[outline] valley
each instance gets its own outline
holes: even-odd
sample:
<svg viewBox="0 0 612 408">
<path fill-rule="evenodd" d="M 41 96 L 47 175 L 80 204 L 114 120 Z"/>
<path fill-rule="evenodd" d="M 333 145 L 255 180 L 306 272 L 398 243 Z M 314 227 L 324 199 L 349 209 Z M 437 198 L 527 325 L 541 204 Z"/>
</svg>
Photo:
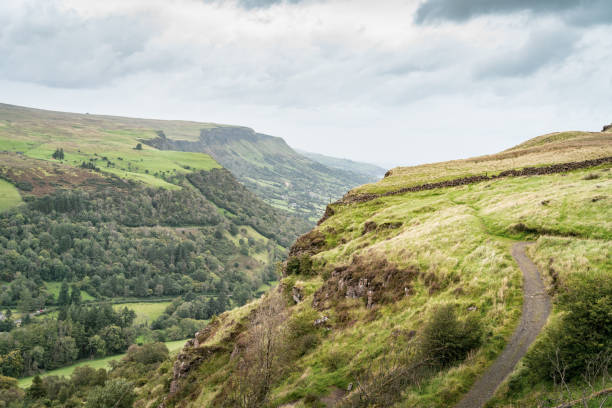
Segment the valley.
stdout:
<svg viewBox="0 0 612 408">
<path fill-rule="evenodd" d="M 604 368 L 612 346 L 609 321 L 612 226 L 612 132 L 561 132 L 540 136 L 498 154 L 390 170 L 376 183 L 377 167 L 319 155 L 300 156 L 283 141 L 246 128 L 190 122 L 159 121 L 59 113 L 0 104 L 0 281 L 0 343 L 1 397 L 15 404 L 23 398 L 35 405 L 47 398 L 53 406 L 78 406 L 106 395 L 127 399 L 133 407 L 506 407 L 561 403 L 587 393 L 604 397 L 612 382 Z"/>
</svg>

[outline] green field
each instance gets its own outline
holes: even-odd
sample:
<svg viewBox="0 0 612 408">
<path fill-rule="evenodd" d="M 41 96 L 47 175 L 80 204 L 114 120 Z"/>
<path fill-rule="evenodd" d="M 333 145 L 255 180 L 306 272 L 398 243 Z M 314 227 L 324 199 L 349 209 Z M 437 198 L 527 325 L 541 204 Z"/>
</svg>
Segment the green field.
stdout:
<svg viewBox="0 0 612 408">
<path fill-rule="evenodd" d="M 4 180 L 0 179 L 0 211 L 4 211 L 15 206 L 20 204 L 22 201 L 21 197 L 16 187 L 12 184 Z"/>
<path fill-rule="evenodd" d="M 45 286 L 48 292 L 53 295 L 56 300 L 58 299 L 59 294 L 62 282 L 45 282 Z M 91 301 L 95 300 L 95 298 L 85 291 L 81 290 L 80 295 L 81 293 L 81 300 L 85 302 Z"/>
<path fill-rule="evenodd" d="M 158 137 L 157 131 L 162 130 L 166 133 L 182 139 L 197 139 L 201 128 L 218 127 L 213 124 L 173 121 L 156 121 L 77 114 L 67 114 L 0 105 L 0 147 L 0 151 L 19 152 L 28 157 L 56 162 L 52 157 L 53 152 L 60 147 L 65 151 L 65 158 L 61 162 L 77 167 L 84 162 L 91 162 L 101 171 L 127 179 L 139 181 L 152 186 L 174 189 L 179 188 L 165 180 L 175 174 L 190 172 L 194 170 L 208 170 L 221 167 L 211 156 L 201 153 L 170 151 L 164 151 L 145 145 L 142 141 Z M 14 205 L 14 198 L 3 204 L 4 189 L 0 184 L 0 211 L 7 205 Z M 135 149 L 140 142 L 142 149 Z"/>
<path fill-rule="evenodd" d="M 136 324 L 143 324 L 147 323 L 149 324 L 163 314 L 164 310 L 172 303 L 168 301 L 169 302 L 153 302 L 131 303 L 124 303 L 114 304 L 113 307 L 116 311 L 125 307 L 132 310 L 136 313 L 136 318 L 134 322 Z"/>
<path fill-rule="evenodd" d="M 107 369 L 111 361 L 120 360 L 125 354 L 118 355 L 97 359 L 87 360 L 81 361 L 72 365 L 64 367 L 41 374 L 41 377 L 51 376 L 52 375 L 69 377 L 77 367 L 88 366 L 97 369 L 102 368 Z M 165 342 L 166 345 L 170 353 L 176 352 L 182 348 L 186 341 L 186 340 Z M 28 388 L 31 384 L 34 376 L 32 376 L 19 379 L 18 383 L 21 388 Z"/>
</svg>

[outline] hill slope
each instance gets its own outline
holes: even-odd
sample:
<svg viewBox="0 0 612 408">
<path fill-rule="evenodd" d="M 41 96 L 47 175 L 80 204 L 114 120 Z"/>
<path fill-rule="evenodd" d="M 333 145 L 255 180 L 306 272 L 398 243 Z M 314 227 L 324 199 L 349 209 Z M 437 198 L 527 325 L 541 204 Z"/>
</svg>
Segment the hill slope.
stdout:
<svg viewBox="0 0 612 408">
<path fill-rule="evenodd" d="M 378 179 L 382 177 L 385 174 L 386 170 L 381 167 L 368 163 L 358 162 L 352 160 L 328 156 L 296 149 L 297 152 L 306 157 L 322 164 L 328 167 L 364 175 Z"/>
<path fill-rule="evenodd" d="M 208 123 L 158 120 L 57 112 L 0 104 L 0 150 L 20 152 L 29 157 L 48 159 L 59 146 L 68 154 L 65 161 L 74 166 L 91 161 L 104 172 L 143 182 L 155 187 L 174 188 L 169 180 L 174 174 L 185 174 L 192 170 L 207 170 L 221 165 L 229 170 L 244 184 L 261 198 L 273 206 L 293 212 L 312 221 L 319 217 L 326 205 L 352 187 L 375 180 L 372 176 L 354 173 L 327 167 L 296 153 L 280 138 L 259 134 L 248 128 Z M 139 152 L 134 149 L 139 142 L 143 147 Z"/>
<path fill-rule="evenodd" d="M 314 221 L 323 211 L 325 205 L 353 186 L 374 180 L 376 177 L 329 167 L 301 155 L 297 153 L 287 145 L 283 139 L 254 132 L 252 129 L 241 127 L 202 128 L 198 141 L 174 139 L 163 133 L 153 140 L 142 140 L 147 144 L 163 150 L 175 150 L 207 153 L 232 172 L 240 181 L 266 201 L 278 207 L 290 210 Z"/>
<path fill-rule="evenodd" d="M 612 287 L 610 255 L 612 248 L 612 133 L 575 133 L 555 137 L 545 136 L 496 155 L 460 161 L 394 169 L 388 178 L 353 190 L 344 199 L 329 206 L 324 221 L 293 244 L 280 287 L 262 299 L 218 317 L 185 346 L 176 363 L 168 362 L 159 369 L 171 371 L 139 390 L 137 404 L 152 403 L 166 407 L 227 406 L 449 407 L 457 403 L 502 351 L 520 320 L 523 301 L 522 274 L 510 251 L 517 241 L 532 240 L 528 255 L 538 267 L 554 305 L 546 327 L 508 381 L 496 392 L 492 406 L 552 406 L 576 394 L 584 395 L 612 385 L 609 377 L 594 374 L 598 385 L 591 391 L 581 380 L 590 367 L 602 367 L 597 356 L 611 355 L 612 347 L 609 314 L 612 309 Z M 560 381 L 552 355 L 565 367 L 564 390 L 555 387 L 551 375 Z M 512 170 L 501 177 L 470 177 Z M 525 166 L 547 167 L 545 171 L 521 170 Z M 406 190 L 401 189 L 429 184 L 426 189 Z M 551 166 L 574 161 L 579 165 Z M 460 180 L 437 186 L 430 183 Z"/>
</svg>

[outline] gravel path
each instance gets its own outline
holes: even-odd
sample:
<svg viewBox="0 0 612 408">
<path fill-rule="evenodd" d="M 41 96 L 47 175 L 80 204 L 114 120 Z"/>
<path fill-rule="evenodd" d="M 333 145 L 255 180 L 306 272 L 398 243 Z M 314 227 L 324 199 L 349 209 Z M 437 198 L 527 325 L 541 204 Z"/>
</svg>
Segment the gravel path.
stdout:
<svg viewBox="0 0 612 408">
<path fill-rule="evenodd" d="M 536 265 L 530 260 L 525 251 L 526 247 L 531 244 L 524 242 L 519 242 L 512 247 L 512 254 L 523 274 L 523 282 L 524 300 L 521 321 L 502 353 L 456 406 L 455 408 L 481 408 L 492 397 L 499 386 L 512 371 L 520 359 L 526 354 L 527 350 L 545 324 L 551 309 L 551 300 L 547 294 Z"/>
</svg>

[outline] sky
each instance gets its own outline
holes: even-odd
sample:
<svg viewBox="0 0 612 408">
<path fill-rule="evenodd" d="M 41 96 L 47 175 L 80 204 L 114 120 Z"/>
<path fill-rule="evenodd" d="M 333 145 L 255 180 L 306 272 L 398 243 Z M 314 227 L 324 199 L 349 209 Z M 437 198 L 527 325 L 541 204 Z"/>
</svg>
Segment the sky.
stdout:
<svg viewBox="0 0 612 408">
<path fill-rule="evenodd" d="M 541 134 L 565 130 L 600 130 L 603 125 L 612 122 L 612 0 L 102 0 L 1 0 L 0 11 L 0 102 L 46 109 L 162 119 L 181 119 L 249 126 L 260 132 L 284 138 L 291 146 L 309 151 L 379 164 L 386 168 L 495 153 Z"/>
</svg>

